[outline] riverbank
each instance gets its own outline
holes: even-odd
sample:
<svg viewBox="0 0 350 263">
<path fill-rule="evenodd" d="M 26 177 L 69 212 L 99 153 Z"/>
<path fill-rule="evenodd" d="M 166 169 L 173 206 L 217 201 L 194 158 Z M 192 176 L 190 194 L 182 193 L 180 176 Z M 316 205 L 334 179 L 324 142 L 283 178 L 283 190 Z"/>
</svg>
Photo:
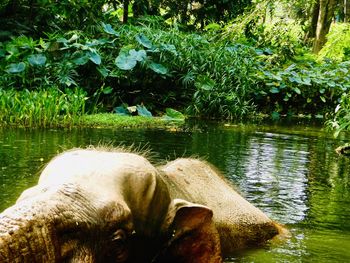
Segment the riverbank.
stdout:
<svg viewBox="0 0 350 263">
<path fill-rule="evenodd" d="M 85 115 L 80 118 L 78 126 L 84 127 L 103 128 L 125 128 L 129 129 L 134 128 L 148 128 L 153 129 L 157 128 L 161 129 L 174 130 L 179 129 L 185 124 L 185 119 L 173 119 L 165 117 L 155 117 L 133 116 L 123 116 L 111 113 L 98 113 L 100 114 Z"/>
<path fill-rule="evenodd" d="M 47 123 L 47 125 L 40 125 L 40 122 L 36 125 L 27 121 L 8 123 L 4 122 L 0 123 L 0 127 L 10 127 L 41 128 L 104 128 L 127 129 L 136 129 L 141 128 L 154 129 L 177 130 L 182 129 L 185 123 L 185 118 L 181 119 L 169 118 L 168 116 L 156 117 L 132 116 L 124 116 L 113 113 L 100 113 L 96 114 L 88 114 L 80 116 L 76 116 L 73 121 L 72 119 L 68 120 L 65 118 L 57 118 L 56 123 Z"/>
</svg>

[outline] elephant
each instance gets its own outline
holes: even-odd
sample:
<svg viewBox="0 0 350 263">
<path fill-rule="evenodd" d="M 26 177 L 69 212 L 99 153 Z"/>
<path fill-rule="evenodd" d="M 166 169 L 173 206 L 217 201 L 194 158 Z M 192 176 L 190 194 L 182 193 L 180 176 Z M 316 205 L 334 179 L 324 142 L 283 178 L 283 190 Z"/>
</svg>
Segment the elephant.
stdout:
<svg viewBox="0 0 350 263">
<path fill-rule="evenodd" d="M 54 157 L 42 171 L 37 185 L 24 191 L 13 206 L 0 213 L 0 262 L 136 262 L 221 263 L 223 257 L 245 246 L 262 243 L 281 233 L 282 228 L 241 197 L 222 179 L 217 171 L 205 162 L 193 159 L 179 159 L 159 167 L 154 166 L 141 154 L 119 149 L 89 148 L 68 150 Z"/>
<path fill-rule="evenodd" d="M 262 244 L 276 236 L 283 239 L 289 236 L 289 231 L 283 226 L 271 220 L 260 210 L 251 204 L 246 200 L 236 191 L 234 186 L 226 179 L 221 174 L 215 167 L 208 163 L 197 159 L 185 158 L 181 158 L 170 162 L 159 169 L 163 172 L 163 177 L 168 187 L 171 198 L 180 198 L 209 207 L 213 212 L 213 219 L 215 226 L 219 233 L 222 253 L 226 257 L 232 255 L 237 251 L 245 248 L 254 247 Z"/>
</svg>

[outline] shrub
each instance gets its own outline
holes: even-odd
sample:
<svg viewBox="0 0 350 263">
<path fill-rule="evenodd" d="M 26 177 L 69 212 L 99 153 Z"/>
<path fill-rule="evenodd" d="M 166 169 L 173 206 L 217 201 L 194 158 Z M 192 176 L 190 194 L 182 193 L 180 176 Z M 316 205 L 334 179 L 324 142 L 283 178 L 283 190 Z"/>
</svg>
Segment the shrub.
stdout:
<svg viewBox="0 0 350 263">
<path fill-rule="evenodd" d="M 325 45 L 319 53 L 319 60 L 321 61 L 327 58 L 334 60 L 338 62 L 345 61 L 350 59 L 350 24 L 344 23 L 336 23 L 333 24 L 329 33 L 327 36 L 327 41 Z"/>
<path fill-rule="evenodd" d="M 326 126 L 330 129 L 334 130 L 334 137 L 338 136 L 340 132 L 345 131 L 349 131 L 350 129 L 350 97 L 349 93 L 344 93 L 341 98 L 340 102 L 335 109 L 334 116 L 334 118 L 329 120 L 326 122 Z"/>
</svg>

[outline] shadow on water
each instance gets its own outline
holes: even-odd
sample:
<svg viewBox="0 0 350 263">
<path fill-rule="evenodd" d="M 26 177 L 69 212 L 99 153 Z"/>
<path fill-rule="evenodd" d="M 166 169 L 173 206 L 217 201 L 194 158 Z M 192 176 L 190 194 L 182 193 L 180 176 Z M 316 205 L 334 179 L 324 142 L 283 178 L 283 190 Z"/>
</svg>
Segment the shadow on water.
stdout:
<svg viewBox="0 0 350 263">
<path fill-rule="evenodd" d="M 183 131 L 90 129 L 51 130 L 0 129 L 0 211 L 13 204 L 23 190 L 36 183 L 40 169 L 57 153 L 70 148 L 101 144 L 148 147 L 153 153 L 151 158 L 156 162 L 162 162 L 179 157 L 197 156 L 206 159 L 218 167 L 237 187 L 243 196 L 274 219 L 287 225 L 292 233 L 292 238 L 283 244 L 268 244 L 262 248 L 242 252 L 226 262 L 350 262 L 350 203 L 349 160 L 336 155 L 334 149 L 344 141 L 332 139 L 331 134 L 324 133 L 317 127 L 301 125 L 296 127 L 289 124 L 284 126 L 244 125 L 195 123 L 188 132 Z"/>
</svg>

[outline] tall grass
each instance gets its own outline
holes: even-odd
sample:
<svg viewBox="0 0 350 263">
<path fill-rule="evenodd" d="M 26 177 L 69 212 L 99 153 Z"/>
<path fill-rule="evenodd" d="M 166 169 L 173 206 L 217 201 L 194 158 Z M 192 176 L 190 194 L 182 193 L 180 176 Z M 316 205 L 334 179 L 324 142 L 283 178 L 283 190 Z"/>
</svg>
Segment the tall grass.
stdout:
<svg viewBox="0 0 350 263">
<path fill-rule="evenodd" d="M 0 121 L 1 125 L 13 125 L 29 127 L 44 127 L 71 126 L 79 123 L 80 117 L 85 111 L 85 107 L 86 93 L 82 90 L 78 88 L 71 90 L 67 89 L 64 93 L 55 87 L 32 91 L 27 89 L 21 90 L 9 89 L 5 90 L 0 88 Z"/>
</svg>

